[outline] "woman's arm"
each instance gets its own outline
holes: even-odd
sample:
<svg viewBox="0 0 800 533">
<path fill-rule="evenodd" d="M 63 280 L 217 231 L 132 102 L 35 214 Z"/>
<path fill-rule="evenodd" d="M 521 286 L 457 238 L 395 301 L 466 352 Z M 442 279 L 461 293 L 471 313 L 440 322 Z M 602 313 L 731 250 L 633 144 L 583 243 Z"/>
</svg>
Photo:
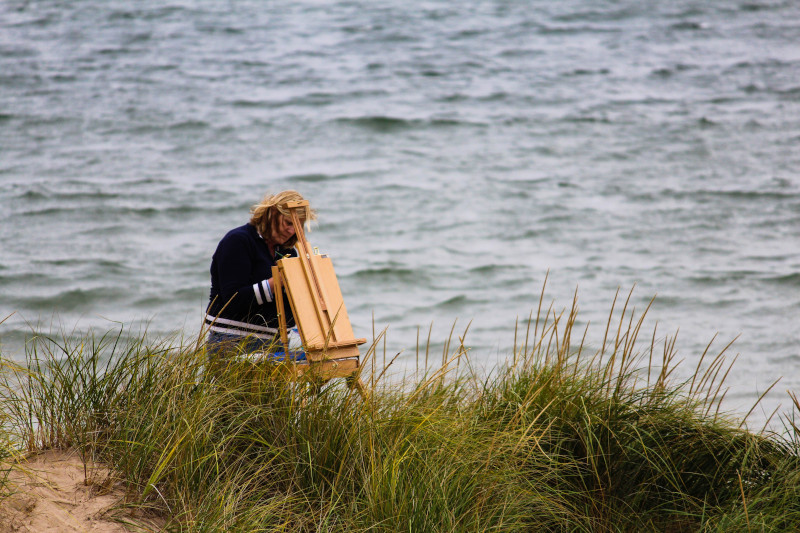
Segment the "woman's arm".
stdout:
<svg viewBox="0 0 800 533">
<path fill-rule="evenodd" d="M 216 266 L 219 285 L 219 305 L 214 307 L 226 306 L 226 310 L 232 314 L 239 316 L 245 316 L 251 314 L 259 314 L 266 315 L 270 318 L 275 315 L 275 309 L 271 268 L 262 273 L 264 277 L 255 283 L 251 283 L 254 266 L 254 251 L 250 242 L 246 238 L 236 235 L 232 235 L 220 242 L 216 252 Z"/>
</svg>

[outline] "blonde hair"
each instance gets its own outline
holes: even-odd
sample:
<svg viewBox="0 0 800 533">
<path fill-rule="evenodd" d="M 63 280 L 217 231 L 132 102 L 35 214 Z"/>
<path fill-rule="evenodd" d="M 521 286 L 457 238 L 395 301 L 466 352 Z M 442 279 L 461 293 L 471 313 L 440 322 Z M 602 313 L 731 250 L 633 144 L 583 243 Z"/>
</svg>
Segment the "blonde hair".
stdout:
<svg viewBox="0 0 800 533">
<path fill-rule="evenodd" d="M 251 215 L 249 223 L 256 227 L 262 237 L 274 242 L 276 230 L 280 215 L 291 217 L 289 210 L 284 207 L 287 202 L 294 201 L 302 201 L 305 199 L 297 191 L 291 190 L 286 190 L 273 195 L 269 194 L 265 195 L 261 202 L 252 206 L 250 211 Z M 316 212 L 308 205 L 297 213 L 301 223 L 305 226 L 309 221 L 316 220 Z M 291 247 L 296 243 L 296 236 L 284 244 Z"/>
</svg>

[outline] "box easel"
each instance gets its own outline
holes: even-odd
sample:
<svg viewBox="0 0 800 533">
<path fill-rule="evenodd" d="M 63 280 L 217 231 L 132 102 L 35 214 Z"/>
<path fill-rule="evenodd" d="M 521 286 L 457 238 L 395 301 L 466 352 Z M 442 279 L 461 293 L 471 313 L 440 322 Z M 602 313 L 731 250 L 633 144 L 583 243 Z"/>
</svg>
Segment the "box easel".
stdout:
<svg viewBox="0 0 800 533">
<path fill-rule="evenodd" d="M 348 386 L 357 390 L 363 398 L 367 398 L 366 388 L 360 378 L 360 354 L 358 346 L 365 343 L 366 339 L 355 339 L 331 260 L 325 255 L 320 255 L 313 250 L 305 238 L 302 224 L 296 210 L 307 207 L 308 201 L 289 202 L 283 206 L 290 212 L 297 238 L 298 257 L 282 258 L 272 269 L 275 294 L 280 296 L 285 287 L 307 360 L 303 362 L 292 362 L 289 357 L 287 326 L 283 298 L 276 296 L 281 342 L 287 357 L 284 363 L 293 379 L 304 377 L 323 382 L 336 377 L 348 377 Z"/>
</svg>

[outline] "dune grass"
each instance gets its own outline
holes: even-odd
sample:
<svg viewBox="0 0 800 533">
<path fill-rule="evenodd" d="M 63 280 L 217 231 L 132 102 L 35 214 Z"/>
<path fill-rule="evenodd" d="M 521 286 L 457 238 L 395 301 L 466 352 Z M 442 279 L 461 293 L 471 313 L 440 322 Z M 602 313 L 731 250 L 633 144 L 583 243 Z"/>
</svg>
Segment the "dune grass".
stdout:
<svg viewBox="0 0 800 533">
<path fill-rule="evenodd" d="M 177 531 L 561 531 L 568 532 L 665 531 L 795 531 L 800 519 L 800 429 L 787 418 L 785 435 L 747 431 L 737 419 L 719 411 L 730 366 L 724 355 L 704 354 L 689 379 L 674 379 L 674 337 L 638 339 L 644 316 L 615 301 L 600 348 L 591 350 L 574 335 L 578 302 L 562 312 L 541 308 L 519 332 L 509 362 L 487 376 L 474 372 L 462 336 L 446 346 L 441 367 L 422 366 L 412 379 L 388 379 L 383 367 L 363 378 L 374 387 L 370 401 L 364 401 L 338 380 L 321 387 L 285 383 L 271 366 L 232 356 L 213 376 L 206 372 L 206 355 L 201 343 L 126 341 L 120 333 L 74 339 L 39 337 L 29 341 L 24 365 L 3 358 L 0 379 L 0 452 L 8 457 L 24 451 L 58 448 L 76 448 L 89 465 L 102 460 L 129 486 L 128 507 L 168 515 L 170 528 Z M 366 368 L 373 369 L 376 342 L 365 356 Z"/>
</svg>

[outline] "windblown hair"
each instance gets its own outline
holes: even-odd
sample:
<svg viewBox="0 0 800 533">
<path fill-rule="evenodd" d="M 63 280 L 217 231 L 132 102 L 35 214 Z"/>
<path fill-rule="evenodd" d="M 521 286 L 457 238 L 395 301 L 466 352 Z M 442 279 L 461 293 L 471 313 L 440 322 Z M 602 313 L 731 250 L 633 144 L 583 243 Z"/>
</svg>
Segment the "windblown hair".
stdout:
<svg viewBox="0 0 800 533">
<path fill-rule="evenodd" d="M 275 241 L 276 230 L 279 220 L 279 215 L 290 217 L 290 212 L 282 206 L 291 201 L 303 201 L 304 199 L 297 191 L 291 190 L 286 190 L 273 195 L 269 194 L 265 195 L 261 202 L 251 207 L 251 217 L 249 223 L 257 228 L 260 234 L 271 242 Z M 316 212 L 308 205 L 305 209 L 298 213 L 301 223 L 305 226 L 309 221 L 316 220 Z M 280 243 L 290 247 L 295 245 L 297 240 L 295 235 L 287 243 Z"/>
</svg>

